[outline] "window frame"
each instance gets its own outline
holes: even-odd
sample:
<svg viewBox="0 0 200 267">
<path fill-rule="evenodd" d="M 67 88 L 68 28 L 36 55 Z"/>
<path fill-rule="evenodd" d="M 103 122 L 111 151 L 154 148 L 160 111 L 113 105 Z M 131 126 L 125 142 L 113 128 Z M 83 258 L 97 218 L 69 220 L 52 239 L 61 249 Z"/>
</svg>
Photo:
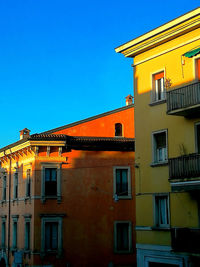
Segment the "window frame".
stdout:
<svg viewBox="0 0 200 267">
<path fill-rule="evenodd" d="M 131 177 L 131 170 L 130 166 L 114 166 L 113 169 L 113 198 L 115 199 L 116 195 L 118 199 L 132 199 Z M 116 171 L 119 169 L 127 169 L 127 176 L 128 190 L 128 194 L 126 195 L 121 195 L 121 196 L 117 194 L 117 178 Z"/>
<path fill-rule="evenodd" d="M 115 221 L 114 224 L 114 252 L 118 254 L 129 254 L 133 252 L 133 237 L 132 222 L 130 221 Z M 129 236 L 128 243 L 129 243 L 128 246 L 129 246 L 128 250 L 118 250 L 118 243 L 117 245 L 118 238 L 117 225 L 120 224 L 127 224 L 128 226 L 128 238 Z"/>
<path fill-rule="evenodd" d="M 12 215 L 12 221 L 13 219 L 12 224 L 12 250 L 16 250 L 17 249 L 18 237 L 18 221 L 19 215 Z M 15 226 L 16 224 L 16 228 Z"/>
<path fill-rule="evenodd" d="M 169 193 L 158 193 L 153 195 L 153 199 L 154 215 L 154 227 L 157 228 L 162 228 L 160 229 L 166 228 L 170 228 L 170 200 Z M 167 202 L 167 211 L 168 223 L 164 224 L 161 224 L 160 222 L 159 211 L 159 207 L 157 201 L 160 197 L 160 199 L 162 198 L 165 197 Z"/>
<path fill-rule="evenodd" d="M 166 101 L 166 96 L 165 79 L 165 69 L 162 69 L 160 70 L 155 71 L 157 72 L 151 73 L 152 88 L 151 93 L 151 104 L 157 104 L 162 103 Z M 157 84 L 156 80 L 157 81 L 160 80 L 160 79 L 156 79 L 155 76 L 160 74 L 163 73 L 163 78 L 162 76 L 163 81 L 161 83 L 161 95 L 160 99 L 158 99 Z"/>
<path fill-rule="evenodd" d="M 7 174 L 5 174 L 3 175 L 2 184 L 2 201 L 4 202 L 5 201 L 6 203 L 7 191 Z"/>
<path fill-rule="evenodd" d="M 41 190 L 41 200 L 43 204 L 46 200 L 47 199 L 57 199 L 57 202 L 60 203 L 61 201 L 61 175 L 62 163 L 42 163 L 42 173 Z M 45 191 L 45 169 L 49 169 L 50 168 L 56 168 L 57 170 L 57 194 L 54 196 L 46 196 Z"/>
<path fill-rule="evenodd" d="M 6 247 L 6 216 L 4 216 L 2 217 L 1 226 L 1 247 L 4 248 Z M 3 226 L 4 224 L 4 228 Z"/>
<path fill-rule="evenodd" d="M 63 229 L 63 215 L 56 214 L 56 215 L 51 214 L 51 216 L 46 215 L 41 218 L 41 248 L 42 254 L 51 253 L 55 253 L 59 256 L 61 256 L 63 248 L 63 239 L 62 235 Z M 45 247 L 45 224 L 48 223 L 58 223 L 58 239 L 57 250 L 46 250 Z"/>
<path fill-rule="evenodd" d="M 193 61 L 194 59 L 194 78 L 196 81 L 196 82 L 200 81 L 200 69 L 199 71 L 200 65 L 200 56 L 199 55 L 195 57 L 194 57 Z"/>
<path fill-rule="evenodd" d="M 195 153 L 200 154 L 200 151 L 198 151 L 198 145 L 200 147 L 200 143 L 199 144 L 198 143 L 197 128 L 198 126 L 200 129 L 200 122 L 196 122 L 194 126 L 195 132 Z M 200 142 L 200 139 L 199 141 Z"/>
<path fill-rule="evenodd" d="M 169 163 L 168 162 L 168 129 L 162 129 L 164 130 L 153 131 L 151 135 L 152 141 L 152 161 L 151 166 L 161 165 Z M 155 140 L 155 135 L 157 135 L 162 133 L 164 132 L 166 136 L 166 159 L 161 161 L 158 161 L 157 158 L 157 148 Z"/>
<path fill-rule="evenodd" d="M 27 214 L 25 215 L 24 216 L 24 250 L 25 252 L 29 252 L 31 249 L 31 216 L 32 218 L 31 214 Z M 27 224 L 29 224 L 29 234 L 27 231 Z"/>
<path fill-rule="evenodd" d="M 14 180 L 13 178 L 13 200 L 17 200 L 19 197 L 19 174 L 18 170 L 16 170 L 13 176 Z M 17 180 L 16 178 L 17 176 Z"/>
<path fill-rule="evenodd" d="M 115 124 L 115 137 L 123 137 L 124 135 L 123 131 L 124 133 L 124 129 L 122 128 L 124 128 L 122 123 L 118 122 L 116 123 Z M 116 128 L 119 124 L 121 128 L 121 135 L 116 135 Z"/>
<path fill-rule="evenodd" d="M 31 198 L 31 169 L 30 168 L 26 170 L 26 184 L 25 182 L 26 188 L 26 198 Z M 29 191 L 28 189 L 29 186 Z"/>
</svg>

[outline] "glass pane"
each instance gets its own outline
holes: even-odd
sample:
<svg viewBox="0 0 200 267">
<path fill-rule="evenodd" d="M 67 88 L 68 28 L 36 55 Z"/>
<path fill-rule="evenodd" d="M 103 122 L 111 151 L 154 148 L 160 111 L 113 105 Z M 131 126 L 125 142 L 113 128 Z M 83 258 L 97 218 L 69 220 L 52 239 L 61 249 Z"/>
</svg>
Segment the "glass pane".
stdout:
<svg viewBox="0 0 200 267">
<path fill-rule="evenodd" d="M 53 223 L 52 226 L 52 249 L 54 249 L 54 250 L 58 248 L 58 223 Z"/>
<path fill-rule="evenodd" d="M 116 193 L 119 194 L 120 194 L 121 190 L 121 171 L 122 170 L 118 169 L 116 171 Z"/>
<path fill-rule="evenodd" d="M 122 171 L 122 195 L 128 195 L 128 185 L 127 170 L 125 169 L 120 171 Z"/>
<path fill-rule="evenodd" d="M 51 179 L 52 181 L 56 181 L 57 177 L 57 169 L 53 168 L 52 170 L 51 168 Z"/>
<path fill-rule="evenodd" d="M 51 224 L 49 223 L 45 223 L 45 249 L 50 249 L 51 248 L 50 244 L 51 238 L 50 240 L 51 234 L 51 227 L 50 229 Z"/>
<path fill-rule="evenodd" d="M 50 169 L 49 168 L 45 168 L 45 181 L 50 181 Z"/>
<path fill-rule="evenodd" d="M 118 223 L 117 226 L 117 248 L 118 250 L 122 250 L 127 251 L 129 248 L 129 237 L 128 232 L 129 224 L 127 223 Z"/>
</svg>

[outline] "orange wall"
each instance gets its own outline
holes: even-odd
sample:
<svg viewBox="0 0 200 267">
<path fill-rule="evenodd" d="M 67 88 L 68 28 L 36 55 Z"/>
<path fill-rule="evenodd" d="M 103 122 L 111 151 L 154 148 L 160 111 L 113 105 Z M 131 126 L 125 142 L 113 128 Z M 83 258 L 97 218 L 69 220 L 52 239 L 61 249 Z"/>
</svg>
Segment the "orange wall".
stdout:
<svg viewBox="0 0 200 267">
<path fill-rule="evenodd" d="M 114 221 L 132 221 L 133 225 L 133 244 L 135 239 L 134 231 L 135 219 L 134 191 L 135 187 L 134 180 L 134 152 L 104 152 L 72 151 L 62 155 L 68 157 L 67 164 L 62 164 L 62 202 L 58 205 L 56 200 L 47 200 L 43 205 L 40 200 L 36 200 L 35 205 L 35 247 L 40 247 L 41 241 L 40 237 L 41 235 L 40 228 L 41 222 L 39 214 L 44 213 L 65 213 L 66 215 L 63 220 L 63 244 L 65 256 L 63 260 L 61 260 L 59 265 L 56 259 L 57 266 L 63 266 L 64 262 L 69 262 L 74 266 L 97 266 L 106 267 L 110 261 L 116 264 L 130 264 L 135 262 L 135 253 L 126 255 L 114 254 L 113 250 L 114 244 L 113 236 L 114 226 Z M 131 171 L 132 193 L 133 199 L 129 200 L 120 200 L 116 203 L 113 198 L 113 166 L 131 166 Z M 37 188 L 41 188 L 40 179 L 37 179 Z M 41 169 L 40 162 L 37 162 L 38 174 Z M 44 259 L 44 263 L 48 264 L 50 259 L 48 257 Z M 39 264 L 39 260 L 33 264 Z"/>
<path fill-rule="evenodd" d="M 134 108 L 133 106 L 129 108 L 106 116 L 103 116 L 100 118 L 83 123 L 77 125 L 72 127 L 57 131 L 53 132 L 56 134 L 63 134 L 75 136 L 95 136 L 110 137 L 114 137 L 115 133 L 115 123 L 122 123 L 123 127 L 123 136 L 132 138 L 135 136 L 134 125 Z"/>
</svg>

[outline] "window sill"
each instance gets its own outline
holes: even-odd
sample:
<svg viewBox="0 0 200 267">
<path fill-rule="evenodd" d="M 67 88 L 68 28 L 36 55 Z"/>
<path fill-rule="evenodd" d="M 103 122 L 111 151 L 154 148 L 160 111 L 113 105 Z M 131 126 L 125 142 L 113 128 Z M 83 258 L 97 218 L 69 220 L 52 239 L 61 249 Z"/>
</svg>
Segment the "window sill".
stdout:
<svg viewBox="0 0 200 267">
<path fill-rule="evenodd" d="M 132 200 L 132 196 L 131 195 L 127 196 L 119 196 L 117 195 L 118 200 Z M 115 199 L 115 195 L 114 194 L 113 199 Z"/>
<path fill-rule="evenodd" d="M 128 251 L 122 250 L 115 250 L 114 253 L 117 254 L 132 254 L 133 252 L 132 248 L 131 250 L 126 250 Z"/>
<path fill-rule="evenodd" d="M 168 226 L 155 226 L 151 228 L 153 229 L 151 230 L 160 231 L 169 231 L 172 229 Z"/>
<path fill-rule="evenodd" d="M 152 167 L 157 167 L 164 166 L 168 165 L 168 159 L 167 161 L 157 162 L 153 162 L 149 165 Z"/>
<path fill-rule="evenodd" d="M 149 103 L 149 106 L 153 106 L 158 105 L 165 103 L 166 103 L 166 99 L 161 99 L 163 100 L 160 100 Z"/>
</svg>

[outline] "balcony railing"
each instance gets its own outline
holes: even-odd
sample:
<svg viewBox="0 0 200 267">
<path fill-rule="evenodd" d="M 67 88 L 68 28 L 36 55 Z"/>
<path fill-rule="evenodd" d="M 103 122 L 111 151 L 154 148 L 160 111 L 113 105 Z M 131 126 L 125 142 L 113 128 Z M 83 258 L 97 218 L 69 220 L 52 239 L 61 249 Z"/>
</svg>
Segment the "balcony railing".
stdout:
<svg viewBox="0 0 200 267">
<path fill-rule="evenodd" d="M 195 112 L 198 107 L 199 110 L 200 104 L 200 82 L 198 82 L 180 88 L 168 91 L 167 92 L 167 114 L 176 115 L 186 116 L 190 115 Z"/>
<path fill-rule="evenodd" d="M 200 229 L 182 228 L 175 228 L 171 229 L 171 238 L 172 248 L 173 250 L 178 252 L 182 252 L 199 253 L 200 251 L 200 241 L 199 243 L 200 237 Z"/>
<path fill-rule="evenodd" d="M 182 179 L 189 178 L 187 179 L 199 177 L 200 179 L 200 154 L 197 154 L 193 153 L 195 154 L 191 154 L 169 159 L 169 179 Z"/>
</svg>

